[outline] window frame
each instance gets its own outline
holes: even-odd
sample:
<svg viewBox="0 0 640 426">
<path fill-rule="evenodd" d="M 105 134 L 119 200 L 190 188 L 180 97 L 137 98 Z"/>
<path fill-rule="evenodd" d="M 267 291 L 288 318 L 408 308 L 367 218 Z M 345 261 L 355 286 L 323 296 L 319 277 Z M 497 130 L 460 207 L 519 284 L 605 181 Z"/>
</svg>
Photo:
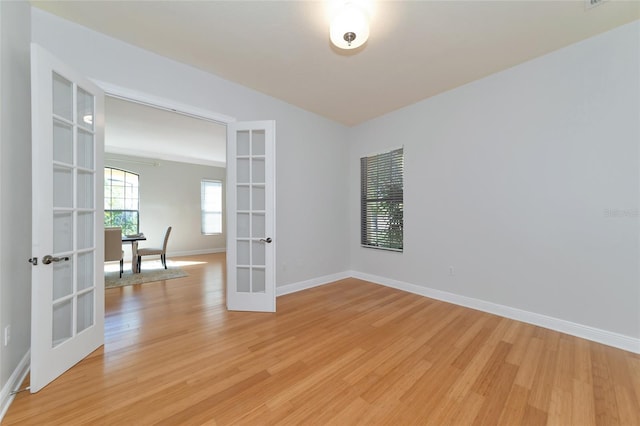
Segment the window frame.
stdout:
<svg viewBox="0 0 640 426">
<path fill-rule="evenodd" d="M 376 154 L 360 157 L 360 198 L 361 230 L 360 241 L 361 247 L 398 252 L 404 252 L 404 146 Z M 379 209 L 387 212 L 385 214 L 378 214 Z M 386 186 L 386 191 L 382 186 Z"/>
<path fill-rule="evenodd" d="M 223 180 L 217 179 L 201 178 L 200 195 L 200 203 L 201 235 L 222 235 L 224 232 L 224 185 Z M 220 211 L 210 210 L 212 211 L 205 210 L 205 185 L 208 183 L 214 183 L 220 186 Z M 205 232 L 205 214 L 213 214 L 219 214 L 220 218 L 220 232 Z"/>
<path fill-rule="evenodd" d="M 125 214 L 135 213 L 136 217 L 136 225 L 135 234 L 139 233 L 140 225 L 140 175 L 137 173 L 115 167 L 108 166 L 104 166 L 103 174 L 106 175 L 106 170 L 115 170 L 124 173 L 125 178 L 123 186 L 126 188 L 126 179 L 127 175 L 136 176 L 137 183 L 136 191 L 137 209 L 110 209 L 106 208 L 107 202 L 107 192 L 105 190 L 103 204 L 104 202 L 104 227 L 118 226 L 117 224 L 107 223 L 107 213 L 114 213 Z M 134 198 L 127 198 L 125 189 L 122 199 L 123 205 L 125 207 L 128 199 L 130 200 Z M 112 206 L 113 200 L 113 189 L 109 193 L 109 198 Z M 130 234 L 131 232 L 126 231 L 124 227 L 120 226 L 123 230 L 123 234 Z M 105 179 L 105 188 L 107 185 L 107 179 Z M 113 187 L 112 178 L 110 186 Z M 113 176 L 112 171 L 109 175 Z"/>
</svg>

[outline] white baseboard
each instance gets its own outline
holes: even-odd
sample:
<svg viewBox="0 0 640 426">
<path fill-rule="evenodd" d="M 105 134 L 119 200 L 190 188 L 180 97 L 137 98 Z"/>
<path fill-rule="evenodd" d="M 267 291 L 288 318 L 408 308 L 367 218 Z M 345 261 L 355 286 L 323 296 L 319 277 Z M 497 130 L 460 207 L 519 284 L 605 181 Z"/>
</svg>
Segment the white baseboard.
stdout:
<svg viewBox="0 0 640 426">
<path fill-rule="evenodd" d="M 213 248 L 209 249 L 195 250 L 185 251 L 167 252 L 167 258 L 176 257 L 196 255 L 219 253 L 226 252 L 226 248 Z"/>
<path fill-rule="evenodd" d="M 338 273 L 324 276 L 304 281 L 299 282 L 276 287 L 276 295 L 280 296 L 304 290 L 323 285 L 328 284 L 340 280 L 351 277 L 350 272 L 345 271 Z"/>
<path fill-rule="evenodd" d="M 640 339 L 552 317 L 511 307 L 490 302 L 412 284 L 383 277 L 363 273 L 351 270 L 350 275 L 355 278 L 431 298 L 516 320 L 582 338 L 635 353 L 640 353 Z"/>
<path fill-rule="evenodd" d="M 22 359 L 9 378 L 9 379 L 0 392 L 0 422 L 1 422 L 15 396 L 11 393 L 17 391 L 29 372 L 30 364 L 30 351 L 27 352 Z"/>
</svg>

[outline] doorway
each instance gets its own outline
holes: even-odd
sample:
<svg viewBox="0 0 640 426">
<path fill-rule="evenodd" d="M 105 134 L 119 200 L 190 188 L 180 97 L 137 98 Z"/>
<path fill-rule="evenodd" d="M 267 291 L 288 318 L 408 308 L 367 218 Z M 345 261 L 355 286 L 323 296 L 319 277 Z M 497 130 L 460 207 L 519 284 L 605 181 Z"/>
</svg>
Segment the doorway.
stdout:
<svg viewBox="0 0 640 426">
<path fill-rule="evenodd" d="M 131 173 L 136 176 L 136 181 L 125 186 L 117 186 L 105 185 L 105 209 L 122 218 L 136 222 L 125 226 L 115 223 L 132 233 L 144 233 L 147 239 L 142 245 L 160 247 L 165 230 L 169 225 L 173 227 L 168 250 L 175 256 L 222 252 L 226 250 L 224 203 L 224 191 L 220 194 L 219 221 L 214 227 L 207 227 L 203 225 L 202 196 L 201 185 L 203 181 L 220 182 L 220 187 L 224 188 L 226 160 L 226 124 L 210 118 L 197 116 L 173 109 L 107 95 L 105 99 L 105 166 Z M 130 259 L 131 245 L 125 245 L 125 261 Z"/>
<path fill-rule="evenodd" d="M 113 97 L 116 104 L 118 100 L 133 101 L 122 104 L 127 108 L 137 108 L 141 105 L 146 108 L 144 113 L 170 113 L 159 121 L 163 124 L 177 118 L 196 118 L 200 124 L 224 124 L 226 142 L 217 144 L 229 150 L 225 157 L 221 155 L 222 148 L 218 150 L 218 160 L 228 158 L 229 164 L 225 164 L 225 186 L 229 201 L 228 208 L 220 209 L 226 212 L 229 223 L 222 226 L 226 231 L 227 262 L 230 268 L 227 286 L 227 308 L 231 310 L 275 312 L 276 307 L 275 300 L 275 249 L 275 121 L 236 122 L 230 118 L 183 106 L 173 106 L 167 102 L 128 96 L 106 88 L 107 98 Z M 186 156 L 196 162 L 203 161 L 198 148 L 191 148 L 180 142 L 176 143 L 174 138 L 180 138 L 181 133 L 156 149 L 157 139 L 165 138 L 164 133 L 150 139 L 145 152 L 153 151 L 151 158 L 181 159 Z M 120 148 L 109 148 L 117 143 L 106 142 L 107 152 L 124 148 L 131 152 L 131 141 L 125 139 Z M 210 127 L 203 131 L 204 137 L 201 146 L 208 148 L 212 131 Z M 123 122 L 130 122 L 135 113 L 123 113 Z M 180 189 L 169 191 L 163 188 L 162 196 L 179 193 Z M 162 216 L 162 210 L 150 217 Z M 172 151 L 158 152 L 167 147 Z M 140 153 L 141 149 L 133 149 L 134 153 Z M 106 135 L 109 140 L 109 128 Z M 191 128 L 193 122 L 186 127 Z M 153 122 L 149 127 L 154 128 Z"/>
</svg>

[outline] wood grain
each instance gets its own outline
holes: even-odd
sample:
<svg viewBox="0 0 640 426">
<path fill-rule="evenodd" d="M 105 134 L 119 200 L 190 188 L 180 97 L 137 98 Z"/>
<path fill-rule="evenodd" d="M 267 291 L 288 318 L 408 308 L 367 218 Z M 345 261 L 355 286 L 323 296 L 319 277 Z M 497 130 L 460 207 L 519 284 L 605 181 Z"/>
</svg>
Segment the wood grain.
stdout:
<svg viewBox="0 0 640 426">
<path fill-rule="evenodd" d="M 106 290 L 105 345 L 37 394 L 18 393 L 2 424 L 57 425 L 93 424 L 108 425 L 186 424 L 191 425 L 264 424 L 345 425 L 350 424 L 516 425 L 535 424 L 574 425 L 640 425 L 640 359 L 638 355 L 541 328 L 354 279 L 349 279 L 278 298 L 277 314 L 228 312 L 225 307 L 225 276 L 224 253 L 173 259 L 193 264 L 184 267 L 189 277 Z"/>
</svg>

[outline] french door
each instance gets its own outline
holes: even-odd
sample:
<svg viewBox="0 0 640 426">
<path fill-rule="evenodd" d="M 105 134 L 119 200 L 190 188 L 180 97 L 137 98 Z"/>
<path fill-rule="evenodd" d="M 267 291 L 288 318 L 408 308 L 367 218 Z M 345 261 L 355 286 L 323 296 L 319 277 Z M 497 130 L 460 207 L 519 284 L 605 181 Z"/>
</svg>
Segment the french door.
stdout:
<svg viewBox="0 0 640 426">
<path fill-rule="evenodd" d="M 102 180 L 104 141 L 104 94 L 98 87 L 38 46 L 32 45 L 31 59 L 32 99 L 32 259 L 31 379 L 31 393 L 37 392 L 87 355 L 104 343 L 103 202 Z"/>
<path fill-rule="evenodd" d="M 276 246 L 275 225 L 275 121 L 259 121 L 257 122 L 237 122 L 228 124 L 227 129 L 227 287 L 227 306 L 229 310 L 275 312 L 275 250 Z"/>
</svg>

